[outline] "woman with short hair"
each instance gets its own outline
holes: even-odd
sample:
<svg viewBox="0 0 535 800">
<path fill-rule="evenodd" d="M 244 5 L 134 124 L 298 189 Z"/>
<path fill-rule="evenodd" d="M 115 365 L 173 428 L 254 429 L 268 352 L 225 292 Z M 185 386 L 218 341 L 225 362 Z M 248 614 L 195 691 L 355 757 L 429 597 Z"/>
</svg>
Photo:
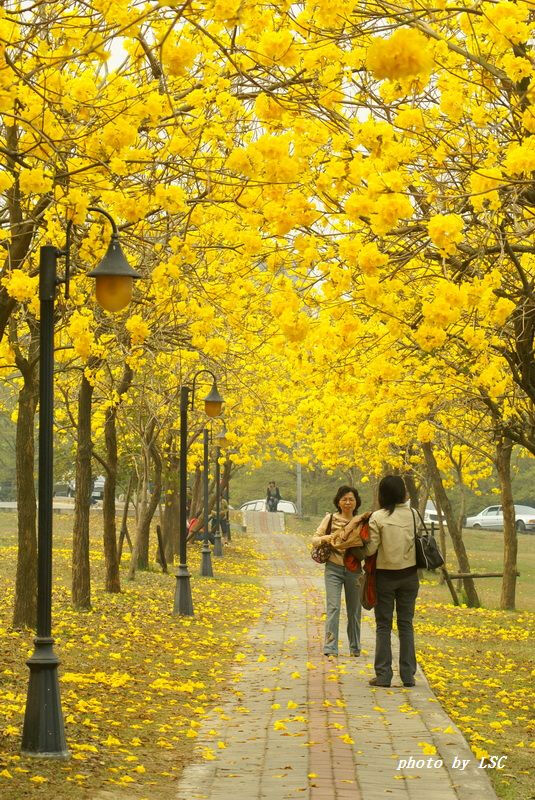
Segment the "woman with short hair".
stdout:
<svg viewBox="0 0 535 800">
<path fill-rule="evenodd" d="M 414 676 L 417 668 L 414 639 L 413 622 L 416 598 L 420 589 L 416 564 L 414 516 L 407 498 L 406 488 L 403 479 L 396 475 L 387 475 L 380 481 L 378 495 L 380 509 L 372 514 L 369 521 L 370 538 L 366 548 L 367 556 L 377 552 L 376 577 L 377 603 L 375 607 L 376 631 L 375 669 L 376 677 L 369 681 L 370 685 L 389 687 L 393 676 L 392 667 L 391 632 L 395 604 L 399 637 L 399 673 L 404 686 L 415 686 Z"/>
<path fill-rule="evenodd" d="M 332 515 L 327 513 L 318 528 L 311 544 L 317 546 L 325 542 L 341 544 L 343 549 L 333 548 L 325 567 L 326 610 L 324 655 L 334 659 L 338 654 L 339 620 L 341 608 L 341 592 L 344 587 L 348 623 L 347 627 L 350 655 L 356 657 L 360 655 L 360 624 L 361 620 L 360 573 L 347 569 L 344 564 L 344 550 L 352 532 L 368 515 L 357 516 L 357 511 L 361 504 L 359 494 L 354 487 L 344 485 L 339 488 L 333 501 L 336 511 Z M 330 534 L 326 533 L 332 516 L 332 520 Z"/>
</svg>

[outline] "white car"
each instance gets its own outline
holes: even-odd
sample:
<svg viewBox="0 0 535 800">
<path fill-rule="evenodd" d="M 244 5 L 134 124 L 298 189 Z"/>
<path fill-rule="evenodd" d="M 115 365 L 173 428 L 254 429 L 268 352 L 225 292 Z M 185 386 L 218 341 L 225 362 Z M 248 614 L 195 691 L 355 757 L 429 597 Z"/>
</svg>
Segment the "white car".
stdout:
<svg viewBox="0 0 535 800">
<path fill-rule="evenodd" d="M 266 499 L 259 499 L 261 500 L 248 501 L 240 506 L 240 511 L 266 511 Z M 293 502 L 281 499 L 278 504 L 277 510 L 286 513 L 297 514 L 297 508 Z"/>
<path fill-rule="evenodd" d="M 474 516 L 467 517 L 465 527 L 469 528 L 480 529 L 503 530 L 503 513 L 501 505 L 494 505 L 486 508 L 478 514 Z M 535 508 L 521 505 L 515 505 L 516 529 L 518 532 L 535 531 Z"/>
<path fill-rule="evenodd" d="M 95 503 L 98 501 L 103 499 L 104 491 L 105 480 L 104 476 L 97 476 L 94 480 L 93 486 L 91 494 L 91 502 Z"/>
<path fill-rule="evenodd" d="M 438 513 L 432 501 L 428 501 L 424 513 L 423 518 L 426 526 L 431 527 L 432 522 L 436 530 L 440 529 L 439 528 L 439 518 Z M 443 527 L 447 527 L 447 522 L 442 514 L 443 523 Z"/>
</svg>

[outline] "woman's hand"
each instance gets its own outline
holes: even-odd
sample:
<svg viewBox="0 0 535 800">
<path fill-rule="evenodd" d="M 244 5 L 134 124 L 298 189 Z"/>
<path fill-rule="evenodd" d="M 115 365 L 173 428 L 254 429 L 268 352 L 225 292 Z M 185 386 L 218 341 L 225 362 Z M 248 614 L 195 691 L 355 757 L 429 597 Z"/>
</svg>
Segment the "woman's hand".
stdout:
<svg viewBox="0 0 535 800">
<path fill-rule="evenodd" d="M 351 531 L 361 523 L 365 515 L 359 515 L 355 516 L 344 526 L 344 530 L 347 532 Z"/>
<path fill-rule="evenodd" d="M 314 547 L 318 546 L 326 542 L 330 542 L 330 535 L 325 535 L 321 536 L 315 535 L 312 538 L 311 542 Z"/>
</svg>

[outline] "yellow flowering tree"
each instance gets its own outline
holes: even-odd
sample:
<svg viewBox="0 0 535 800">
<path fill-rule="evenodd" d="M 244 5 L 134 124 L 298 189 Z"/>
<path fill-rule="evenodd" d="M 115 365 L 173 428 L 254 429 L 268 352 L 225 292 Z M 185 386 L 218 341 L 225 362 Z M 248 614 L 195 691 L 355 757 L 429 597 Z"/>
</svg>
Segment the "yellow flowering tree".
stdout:
<svg viewBox="0 0 535 800">
<path fill-rule="evenodd" d="M 533 417 L 532 210 L 533 135 L 530 3 L 504 0 L 452 11 L 446 4 L 347 6 L 337 0 L 274 7 L 253 0 L 135 6 L 124 0 L 47 5 L 45 14 L 6 3 L 0 13 L 2 119 L 0 125 L 2 234 L 6 257 L 0 275 L 0 334 L 20 304 L 35 313 L 36 245 L 45 241 L 63 244 L 65 219 L 75 220 L 77 257 L 72 299 L 65 307 L 73 350 L 82 363 L 99 354 L 101 312 L 94 312 L 85 268 L 104 252 L 107 236 L 101 224 L 86 218 L 89 204 L 105 205 L 117 221 L 129 255 L 146 275 L 145 290 L 137 290 L 130 320 L 119 319 L 129 335 L 128 364 L 158 410 L 164 393 L 151 385 L 150 372 L 156 362 L 167 391 L 189 352 L 224 376 L 234 416 L 235 464 L 283 452 L 294 442 L 302 459 L 311 453 L 328 466 L 357 460 L 378 476 L 385 465 L 408 464 L 420 424 L 429 422 L 445 392 L 452 407 L 462 408 L 465 395 L 508 438 L 535 452 Z M 100 410 L 113 408 L 120 368 L 106 352 L 103 365 L 115 378 L 101 381 Z M 165 441 L 173 414 L 157 416 Z M 385 386 L 404 389 L 374 406 Z M 123 402 L 126 427 L 137 409 Z M 374 447 L 352 444 L 362 434 Z"/>
</svg>

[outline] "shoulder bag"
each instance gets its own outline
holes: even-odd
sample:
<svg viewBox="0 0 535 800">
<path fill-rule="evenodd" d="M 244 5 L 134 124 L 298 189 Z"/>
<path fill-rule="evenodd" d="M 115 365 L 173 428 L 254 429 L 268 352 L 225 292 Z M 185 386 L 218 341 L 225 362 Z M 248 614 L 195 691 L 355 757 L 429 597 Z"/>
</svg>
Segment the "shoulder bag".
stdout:
<svg viewBox="0 0 535 800">
<path fill-rule="evenodd" d="M 317 563 L 322 564 L 328 561 L 332 552 L 332 545 L 328 542 L 324 542 L 319 545 L 313 546 L 311 550 L 311 558 Z M 332 527 L 333 516 L 331 513 L 327 527 L 324 535 L 330 535 Z"/>
<path fill-rule="evenodd" d="M 417 510 L 418 515 L 423 525 L 424 533 L 420 535 L 417 534 L 416 523 L 416 518 L 414 513 L 414 509 L 410 508 L 413 516 L 416 566 L 428 570 L 434 570 L 444 565 L 444 560 L 439 550 L 434 536 L 428 531 L 424 521 Z"/>
</svg>

